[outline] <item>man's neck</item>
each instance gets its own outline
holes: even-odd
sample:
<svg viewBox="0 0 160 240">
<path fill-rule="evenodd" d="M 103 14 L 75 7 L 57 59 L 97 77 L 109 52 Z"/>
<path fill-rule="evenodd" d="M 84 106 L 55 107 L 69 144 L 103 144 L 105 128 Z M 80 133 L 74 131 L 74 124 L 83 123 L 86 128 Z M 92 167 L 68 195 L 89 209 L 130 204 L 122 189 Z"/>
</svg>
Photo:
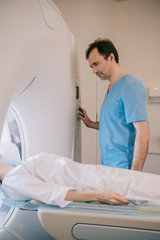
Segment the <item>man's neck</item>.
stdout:
<svg viewBox="0 0 160 240">
<path fill-rule="evenodd" d="M 120 68 L 119 65 L 117 66 L 116 67 L 113 72 L 111 78 L 109 80 L 110 84 L 109 85 L 109 91 L 112 87 L 112 86 L 124 76 L 128 73 L 123 72 Z"/>
</svg>

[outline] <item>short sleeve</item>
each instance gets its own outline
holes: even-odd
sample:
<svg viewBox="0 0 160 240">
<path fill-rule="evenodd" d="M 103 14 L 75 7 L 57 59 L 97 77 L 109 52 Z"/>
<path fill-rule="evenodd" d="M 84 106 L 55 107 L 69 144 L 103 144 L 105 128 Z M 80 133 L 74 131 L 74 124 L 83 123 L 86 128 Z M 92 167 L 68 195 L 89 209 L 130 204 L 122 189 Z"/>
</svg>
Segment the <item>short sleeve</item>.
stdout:
<svg viewBox="0 0 160 240">
<path fill-rule="evenodd" d="M 126 122 L 129 123 L 139 121 L 149 121 L 147 120 L 146 101 L 146 94 L 145 89 L 143 85 L 140 81 L 139 81 L 129 84 L 125 90 L 124 97 L 124 105 L 126 118 Z"/>
</svg>

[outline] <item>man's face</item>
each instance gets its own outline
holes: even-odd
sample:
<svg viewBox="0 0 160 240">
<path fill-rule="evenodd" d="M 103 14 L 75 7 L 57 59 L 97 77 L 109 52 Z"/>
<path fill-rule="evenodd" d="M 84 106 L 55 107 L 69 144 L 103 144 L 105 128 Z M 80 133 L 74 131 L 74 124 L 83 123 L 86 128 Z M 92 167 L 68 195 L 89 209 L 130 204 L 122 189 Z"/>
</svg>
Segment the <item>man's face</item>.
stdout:
<svg viewBox="0 0 160 240">
<path fill-rule="evenodd" d="M 110 55 L 107 60 L 99 53 L 97 48 L 94 48 L 90 53 L 88 59 L 89 64 L 92 69 L 93 69 L 93 73 L 97 75 L 101 80 L 105 80 L 107 79 L 109 80 L 111 76 L 112 68 L 110 59 Z"/>
</svg>

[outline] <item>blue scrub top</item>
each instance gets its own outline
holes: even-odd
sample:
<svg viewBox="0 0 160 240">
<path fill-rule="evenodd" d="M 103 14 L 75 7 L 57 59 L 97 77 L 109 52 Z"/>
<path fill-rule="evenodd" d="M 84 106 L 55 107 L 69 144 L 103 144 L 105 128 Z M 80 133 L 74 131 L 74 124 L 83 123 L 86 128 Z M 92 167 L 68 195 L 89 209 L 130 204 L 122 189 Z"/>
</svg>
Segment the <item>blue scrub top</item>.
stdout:
<svg viewBox="0 0 160 240">
<path fill-rule="evenodd" d="M 106 95 L 100 111 L 99 134 L 99 142 L 101 150 L 101 160 L 103 165 L 114 167 L 129 169 L 131 168 L 133 155 L 136 131 L 133 125 L 133 122 L 140 121 L 147 121 L 146 102 L 146 93 L 143 84 L 139 80 L 128 74 L 127 74 L 114 84 L 111 89 Z"/>
</svg>

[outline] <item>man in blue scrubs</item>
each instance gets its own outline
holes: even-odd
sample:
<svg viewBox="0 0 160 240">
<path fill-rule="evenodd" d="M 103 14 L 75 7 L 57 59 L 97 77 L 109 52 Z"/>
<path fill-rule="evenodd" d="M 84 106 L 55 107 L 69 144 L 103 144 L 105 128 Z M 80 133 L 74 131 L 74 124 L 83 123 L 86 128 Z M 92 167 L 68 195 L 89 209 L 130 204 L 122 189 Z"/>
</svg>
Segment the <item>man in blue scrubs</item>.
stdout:
<svg viewBox="0 0 160 240">
<path fill-rule="evenodd" d="M 92 43 L 91 43 L 86 51 L 86 58 L 88 61 L 90 66 L 93 70 L 93 73 L 97 75 L 102 80 L 108 80 L 110 84 L 103 103 L 101 109 L 99 122 L 95 122 L 90 119 L 84 109 L 80 107 L 80 113 L 78 117 L 80 119 L 84 122 L 87 127 L 93 128 L 99 130 L 99 142 L 101 150 L 101 158 L 102 164 L 113 167 L 129 169 L 141 171 L 147 154 L 149 142 L 149 129 L 146 110 L 146 93 L 144 87 L 140 81 L 134 77 L 122 71 L 119 65 L 119 57 L 116 49 L 112 42 L 108 39 L 99 39 Z"/>
</svg>

